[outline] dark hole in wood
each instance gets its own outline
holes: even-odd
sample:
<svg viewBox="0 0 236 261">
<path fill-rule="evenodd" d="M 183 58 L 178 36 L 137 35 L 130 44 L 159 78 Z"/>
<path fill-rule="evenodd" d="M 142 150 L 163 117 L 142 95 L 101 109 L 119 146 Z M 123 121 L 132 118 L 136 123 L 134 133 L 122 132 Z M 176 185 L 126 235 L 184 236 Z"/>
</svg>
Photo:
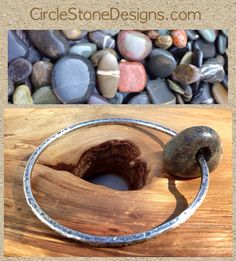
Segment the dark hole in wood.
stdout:
<svg viewBox="0 0 236 261">
<path fill-rule="evenodd" d="M 147 163 L 140 158 L 141 153 L 139 147 L 131 141 L 125 140 L 110 140 L 96 146 L 90 148 L 83 153 L 79 159 L 77 165 L 72 173 L 92 183 L 101 185 L 109 187 L 116 190 L 136 190 L 140 189 L 145 186 L 148 174 Z"/>
</svg>

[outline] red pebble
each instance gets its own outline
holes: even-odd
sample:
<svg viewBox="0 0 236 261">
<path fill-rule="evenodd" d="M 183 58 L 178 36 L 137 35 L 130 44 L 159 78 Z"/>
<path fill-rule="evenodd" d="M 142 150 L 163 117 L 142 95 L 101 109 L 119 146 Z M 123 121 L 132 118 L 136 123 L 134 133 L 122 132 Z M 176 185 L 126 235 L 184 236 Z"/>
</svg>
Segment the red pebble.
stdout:
<svg viewBox="0 0 236 261">
<path fill-rule="evenodd" d="M 187 35 L 185 31 L 186 30 L 173 30 L 171 31 L 171 35 L 173 42 L 173 44 L 178 48 L 182 48 L 186 47 L 187 43 Z"/>
<path fill-rule="evenodd" d="M 132 92 L 134 93 L 143 91 L 146 85 L 147 79 L 146 72 L 144 67 L 141 63 L 137 62 L 130 62 L 123 60 L 122 60 L 119 65 L 120 73 L 120 77 L 118 89 L 121 92 L 129 93 Z"/>
</svg>

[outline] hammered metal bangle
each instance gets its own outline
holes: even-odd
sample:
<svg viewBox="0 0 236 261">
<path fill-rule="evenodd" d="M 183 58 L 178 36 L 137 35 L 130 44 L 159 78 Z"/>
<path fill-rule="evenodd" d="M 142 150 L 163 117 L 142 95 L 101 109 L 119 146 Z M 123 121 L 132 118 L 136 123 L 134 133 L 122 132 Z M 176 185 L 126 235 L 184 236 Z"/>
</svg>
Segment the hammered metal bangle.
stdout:
<svg viewBox="0 0 236 261">
<path fill-rule="evenodd" d="M 71 229 L 60 224 L 46 214 L 38 204 L 33 195 L 31 185 L 31 177 L 33 168 L 40 154 L 52 143 L 64 135 L 75 130 L 88 127 L 93 127 L 103 125 L 112 125 L 141 126 L 151 128 L 173 136 L 177 134 L 176 132 L 168 128 L 158 124 L 140 120 L 121 118 L 108 118 L 104 119 L 97 119 L 75 124 L 65 128 L 54 134 L 43 142 L 37 148 L 32 154 L 25 168 L 23 180 L 24 192 L 27 203 L 37 218 L 51 229 L 65 237 L 89 244 L 95 246 L 105 247 L 120 246 L 132 244 L 150 239 L 174 228 L 185 222 L 189 218 L 191 217 L 201 204 L 205 197 L 208 189 L 209 179 L 209 172 L 206 160 L 202 154 L 198 154 L 196 160 L 198 161 L 201 171 L 201 182 L 199 190 L 195 198 L 187 208 L 176 217 L 164 223 L 149 230 L 138 233 L 120 236 L 100 236 L 84 233 Z"/>
</svg>

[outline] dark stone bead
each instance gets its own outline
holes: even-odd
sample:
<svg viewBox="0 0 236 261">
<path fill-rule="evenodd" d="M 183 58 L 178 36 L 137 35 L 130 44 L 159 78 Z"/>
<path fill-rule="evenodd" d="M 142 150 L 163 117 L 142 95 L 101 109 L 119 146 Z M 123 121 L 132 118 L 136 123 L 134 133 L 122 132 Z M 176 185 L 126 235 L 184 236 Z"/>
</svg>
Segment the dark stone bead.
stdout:
<svg viewBox="0 0 236 261">
<path fill-rule="evenodd" d="M 218 81 L 223 81 L 225 74 L 224 68 L 222 64 L 222 60 L 220 63 L 218 58 L 213 58 L 206 61 L 201 68 L 201 80 L 205 81 L 206 82 L 214 83 Z"/>
<path fill-rule="evenodd" d="M 187 179 L 194 178 L 201 176 L 201 171 L 198 163 L 196 158 L 200 154 L 202 154 L 207 162 L 208 167 L 210 172 L 214 170 L 217 166 L 220 160 L 222 152 L 222 147 L 221 143 L 220 138 L 216 131 L 208 127 L 204 126 L 196 126 L 184 130 L 171 139 L 166 145 L 163 152 L 163 161 L 165 170 L 171 175 L 174 176 Z"/>
<path fill-rule="evenodd" d="M 22 57 L 26 58 L 28 55 L 29 51 L 25 43 L 18 37 L 14 31 L 8 31 L 8 63 L 9 63 L 15 59 Z"/>
</svg>

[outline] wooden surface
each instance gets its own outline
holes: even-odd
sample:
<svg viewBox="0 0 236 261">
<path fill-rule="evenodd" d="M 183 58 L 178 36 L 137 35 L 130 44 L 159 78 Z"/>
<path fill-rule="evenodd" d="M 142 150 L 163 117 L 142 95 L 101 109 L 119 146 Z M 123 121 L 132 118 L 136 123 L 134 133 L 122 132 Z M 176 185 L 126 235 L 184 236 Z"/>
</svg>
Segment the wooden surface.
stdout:
<svg viewBox="0 0 236 261">
<path fill-rule="evenodd" d="M 22 109 L 5 108 L 4 149 L 5 172 L 4 179 L 5 185 L 4 194 L 5 212 L 4 233 L 4 250 L 6 256 L 117 256 L 230 256 L 232 252 L 232 226 L 231 222 L 232 214 L 232 193 L 231 189 L 232 161 L 232 122 L 230 110 L 220 109 L 199 109 L 182 108 L 177 109 L 163 108 L 152 109 L 107 107 L 99 110 L 95 108 Z M 157 122 L 179 131 L 194 125 L 206 125 L 215 129 L 222 139 L 224 152 L 221 164 L 211 175 L 209 191 L 206 198 L 200 208 L 188 221 L 177 228 L 149 241 L 131 246 L 116 248 L 96 248 L 62 238 L 44 225 L 37 219 L 26 204 L 23 193 L 22 184 L 23 171 L 28 158 L 35 148 L 48 136 L 70 124 L 91 119 L 105 117 L 122 117 L 137 118 Z M 66 226 L 86 232 L 101 235 L 116 235 L 132 233 L 142 231 L 157 225 L 175 216 L 185 208 L 195 196 L 199 186 L 199 179 L 187 181 L 175 180 L 168 177 L 162 167 L 162 153 L 163 147 L 170 137 L 159 132 L 141 128 L 133 128 L 121 126 L 103 126 L 96 128 L 76 131 L 59 140 L 48 148 L 40 157 L 33 171 L 32 184 L 35 196 L 42 208 L 52 217 Z M 90 183 L 73 175 L 68 171 L 55 170 L 55 166 L 61 163 L 68 167 L 75 165 L 80 155 L 88 148 L 110 139 L 123 139 L 132 141 L 140 147 L 142 159 L 148 163 L 149 173 L 148 183 L 143 189 L 135 191 L 117 191 Z"/>
</svg>

